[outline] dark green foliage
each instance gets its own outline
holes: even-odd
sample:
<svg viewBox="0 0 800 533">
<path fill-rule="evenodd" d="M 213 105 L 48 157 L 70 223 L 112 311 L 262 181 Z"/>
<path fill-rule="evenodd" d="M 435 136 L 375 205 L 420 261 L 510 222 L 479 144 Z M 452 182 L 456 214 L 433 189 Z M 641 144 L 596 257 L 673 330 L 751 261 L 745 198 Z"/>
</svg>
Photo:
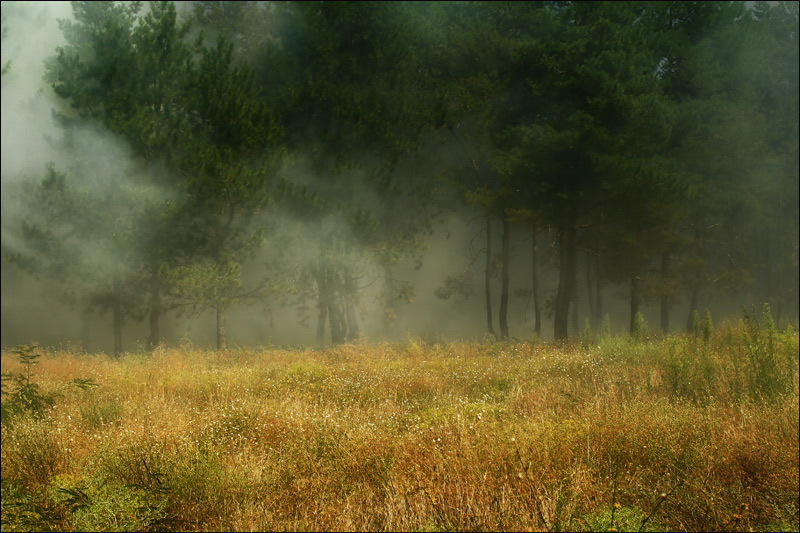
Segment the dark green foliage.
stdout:
<svg viewBox="0 0 800 533">
<path fill-rule="evenodd" d="M 37 363 L 42 354 L 37 352 L 38 346 L 18 345 L 10 352 L 18 355 L 19 362 L 25 366 L 24 372 L 2 372 L 2 423 L 6 424 L 19 417 L 30 417 L 34 419 L 42 419 L 54 404 L 60 394 L 54 392 L 50 393 L 43 393 L 38 384 L 32 381 L 33 374 L 32 369 Z M 66 384 L 83 391 L 100 386 L 91 378 L 75 378 Z"/>
<path fill-rule="evenodd" d="M 637 312 L 634 319 L 634 327 L 631 335 L 634 339 L 639 340 L 643 339 L 647 334 L 647 324 L 642 314 Z"/>
<path fill-rule="evenodd" d="M 713 330 L 713 326 L 710 312 L 707 308 L 704 313 L 704 317 L 701 325 L 703 336 L 703 342 L 708 343 L 711 337 Z"/>
<path fill-rule="evenodd" d="M 749 367 L 746 375 L 751 397 L 755 400 L 773 400 L 790 391 L 793 386 L 794 375 L 797 364 L 798 352 L 780 338 L 791 331 L 780 331 L 776 328 L 772 318 L 769 304 L 765 303 L 760 321 L 754 311 L 743 310 L 743 317 L 744 327 L 742 333 L 742 342 L 746 344 Z"/>
<path fill-rule="evenodd" d="M 357 339 L 361 288 L 380 282 L 385 324 L 392 324 L 400 301 L 411 302 L 414 284 L 394 277 L 405 260 L 421 266 L 436 215 L 459 204 L 482 218 L 485 248 L 470 250 L 467 263 L 444 275 L 440 296 L 475 293 L 470 273 L 478 256 L 485 260 L 483 288 L 489 333 L 494 335 L 493 284 L 500 283 L 499 338 L 509 338 L 509 295 L 514 293 L 515 240 L 523 232 L 533 240 L 532 288 L 515 290 L 534 299 L 537 335 L 541 327 L 537 266 L 555 264 L 558 286 L 547 287 L 556 340 L 578 335 L 579 275 L 585 254 L 591 327 L 600 331 L 602 283 L 627 285 L 631 334 L 642 336 L 640 306 L 661 303 L 661 328 L 668 331 L 670 308 L 686 296 L 685 329 L 709 344 L 714 326 L 698 312 L 709 298 L 727 294 L 747 302 L 769 301 L 778 321 L 795 316 L 798 299 L 798 10 L 795 2 L 465 2 L 441 3 L 373 2 L 322 3 L 196 2 L 184 7 L 170 2 L 73 2 L 74 20 L 59 22 L 66 42 L 48 61 L 46 79 L 71 110 L 56 117 L 66 133 L 60 145 L 72 159 L 60 169 L 50 165 L 40 184 L 23 193 L 35 215 L 18 224 L 26 248 L 4 254 L 18 265 L 50 282 L 76 307 L 114 315 L 115 353 L 121 353 L 125 320 L 149 318 L 149 348 L 161 342 L 159 319 L 169 310 L 216 313 L 218 348 L 227 345 L 225 319 L 234 306 L 280 293 L 281 303 L 296 303 L 305 322 L 314 301 L 320 340 L 328 327 L 333 343 Z M 75 148 L 86 130 L 112 134 L 133 156 L 133 164 L 98 170 L 92 156 Z M 306 250 L 296 251 L 296 237 L 278 240 L 274 230 L 285 215 L 300 224 Z M 551 248 L 537 256 L 536 236 L 547 228 Z M 245 282 L 247 266 L 259 271 Z"/>
<path fill-rule="evenodd" d="M 35 418 L 42 418 L 48 409 L 54 405 L 57 395 L 41 392 L 39 385 L 32 381 L 32 367 L 36 365 L 41 354 L 36 352 L 37 346 L 18 345 L 14 348 L 11 353 L 17 354 L 21 363 L 25 366 L 24 372 L 3 372 L 2 377 L 3 384 L 2 395 L 2 423 L 6 424 L 16 417 L 22 415 L 28 415 Z M 6 389 L 6 383 L 10 383 L 10 389 Z"/>
<path fill-rule="evenodd" d="M 726 399 L 733 401 L 773 402 L 783 398 L 792 391 L 797 365 L 797 345 L 792 339 L 795 330 L 791 327 L 784 330 L 777 329 L 771 321 L 768 303 L 766 304 L 760 320 L 752 310 L 743 310 L 742 321 L 737 325 L 735 336 L 729 324 L 724 337 L 721 332 L 710 332 L 709 319 L 704 327 L 700 325 L 697 335 L 691 335 L 679 341 L 675 340 L 669 344 L 666 356 L 663 360 L 665 381 L 672 395 L 700 403 L 706 403 Z"/>
</svg>

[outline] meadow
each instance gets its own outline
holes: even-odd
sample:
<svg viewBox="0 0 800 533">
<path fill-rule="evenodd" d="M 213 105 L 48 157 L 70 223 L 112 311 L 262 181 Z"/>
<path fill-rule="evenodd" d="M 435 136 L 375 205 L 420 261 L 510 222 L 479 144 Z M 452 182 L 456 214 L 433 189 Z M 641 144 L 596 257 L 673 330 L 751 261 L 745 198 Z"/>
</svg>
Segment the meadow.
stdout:
<svg viewBox="0 0 800 533">
<path fill-rule="evenodd" d="M 121 357 L 24 347 L 3 352 L 2 531 L 340 530 L 705 531 L 798 531 L 798 334 L 796 326 L 776 327 L 767 314 L 712 328 L 710 324 L 691 335 L 585 336 L 571 343 L 518 342 L 360 343 L 324 348 L 203 350 L 189 344 Z"/>
</svg>

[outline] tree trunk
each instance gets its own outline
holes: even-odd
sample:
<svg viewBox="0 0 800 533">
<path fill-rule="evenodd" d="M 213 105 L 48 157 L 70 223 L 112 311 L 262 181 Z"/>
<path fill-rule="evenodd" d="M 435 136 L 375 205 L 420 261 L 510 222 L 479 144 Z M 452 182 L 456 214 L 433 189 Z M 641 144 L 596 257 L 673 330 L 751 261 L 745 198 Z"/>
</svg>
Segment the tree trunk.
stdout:
<svg viewBox="0 0 800 533">
<path fill-rule="evenodd" d="M 348 342 L 356 342 L 360 337 L 360 332 L 354 306 L 352 303 L 348 303 L 345 310 L 346 324 L 346 331 L 345 340 Z"/>
<path fill-rule="evenodd" d="M 586 292 L 588 299 L 588 314 L 590 325 L 593 330 L 597 330 L 597 325 L 595 322 L 595 311 L 593 287 L 593 273 L 592 254 L 587 252 L 585 256 L 586 258 Z"/>
<path fill-rule="evenodd" d="M 324 344 L 325 322 L 327 318 L 330 331 L 332 344 L 341 344 L 345 342 L 347 331 L 344 315 L 342 296 L 336 286 L 336 275 L 331 265 L 320 262 L 319 266 L 312 271 L 318 287 L 318 304 L 319 310 L 317 328 L 317 341 L 320 345 Z"/>
<path fill-rule="evenodd" d="M 331 335 L 331 341 L 333 345 L 343 344 L 346 339 L 347 331 L 342 308 L 338 303 L 334 302 L 328 305 L 328 312 Z"/>
<path fill-rule="evenodd" d="M 632 275 L 630 282 L 630 312 L 629 331 L 632 336 L 635 331 L 635 320 L 636 316 L 639 311 L 639 298 L 638 281 L 635 275 Z"/>
<path fill-rule="evenodd" d="M 344 306 L 340 287 L 338 287 L 336 272 L 332 266 L 328 266 L 325 271 L 327 294 L 329 323 L 331 334 L 331 342 L 335 345 L 344 343 L 347 335 L 347 327 L 345 319 Z"/>
<path fill-rule="evenodd" d="M 509 271 L 510 249 L 510 235 L 511 227 L 508 218 L 504 213 L 503 218 L 503 228 L 501 258 L 502 263 L 501 270 L 501 295 L 499 315 L 499 323 L 502 340 L 510 338 L 507 317 L 508 312 L 509 290 Z"/>
<path fill-rule="evenodd" d="M 595 269 L 595 283 L 596 293 L 594 315 L 595 326 L 599 329 L 599 328 L 603 322 L 603 306 L 602 283 L 600 263 L 600 257 L 598 253 L 595 257 L 594 265 Z"/>
<path fill-rule="evenodd" d="M 569 309 L 572 298 L 572 294 L 575 277 L 575 228 L 571 222 L 566 228 L 562 228 L 560 236 L 559 280 L 554 321 L 554 336 L 556 340 L 562 340 L 568 338 L 568 329 Z"/>
<path fill-rule="evenodd" d="M 81 315 L 81 339 L 84 351 L 88 354 L 90 351 L 90 332 L 91 316 L 90 312 L 86 309 L 84 309 Z"/>
<path fill-rule="evenodd" d="M 328 312 L 330 301 L 329 290 L 327 285 L 324 267 L 321 260 L 317 267 L 311 267 L 311 272 L 317 286 L 318 298 L 317 307 L 318 305 L 318 315 L 316 335 L 316 340 L 318 345 L 322 346 L 325 342 L 324 338 L 325 334 L 326 321 L 328 317 Z"/>
<path fill-rule="evenodd" d="M 535 224 L 532 229 L 532 294 L 534 305 L 535 322 L 534 323 L 534 333 L 538 338 L 541 334 L 541 313 L 539 297 L 538 275 L 537 262 L 538 264 L 537 243 L 537 230 Z"/>
<path fill-rule="evenodd" d="M 150 335 L 148 338 L 148 350 L 151 351 L 157 347 L 160 342 L 160 336 L 159 319 L 162 308 L 160 294 L 160 280 L 158 274 L 158 270 L 157 266 L 153 265 L 150 283 L 151 297 L 149 321 L 150 327 Z"/>
<path fill-rule="evenodd" d="M 686 325 L 686 331 L 690 333 L 694 332 L 694 316 L 697 309 L 697 303 L 698 299 L 699 287 L 697 284 L 694 284 L 691 290 L 690 302 L 687 320 Z"/>
<path fill-rule="evenodd" d="M 318 296 L 318 307 L 319 309 L 316 336 L 317 344 L 320 345 L 324 345 L 325 328 L 325 324 L 327 317 L 328 308 L 326 303 L 323 302 L 321 292 Z"/>
<path fill-rule="evenodd" d="M 486 252 L 485 281 L 486 310 L 487 316 L 488 333 L 497 339 L 497 336 L 494 331 L 493 326 L 491 295 L 492 256 L 491 241 L 491 215 L 489 210 L 487 209 L 485 214 L 486 232 L 487 237 Z"/>
<path fill-rule="evenodd" d="M 394 305 L 394 287 L 393 272 L 390 264 L 388 262 L 383 265 L 384 275 L 384 323 L 387 329 L 391 326 L 395 316 Z"/>
<path fill-rule="evenodd" d="M 686 331 L 691 333 L 694 329 L 694 314 L 697 309 L 700 287 L 702 280 L 701 272 L 697 269 L 692 275 L 690 303 L 686 325 Z M 704 248 L 704 239 L 705 227 L 704 218 L 699 212 L 696 216 L 695 227 L 695 238 L 698 244 L 698 254 L 701 259 L 700 263 L 702 263 L 702 259 Z"/>
<path fill-rule="evenodd" d="M 346 328 L 346 340 L 349 342 L 356 342 L 360 336 L 360 330 L 357 319 L 355 309 L 355 296 L 356 289 L 354 280 L 351 271 L 349 267 L 345 267 L 344 272 L 343 299 L 345 308 Z"/>
<path fill-rule="evenodd" d="M 122 344 L 122 304 L 121 283 L 118 265 L 114 265 L 112 276 L 112 284 L 113 298 L 112 302 L 113 322 L 114 344 L 114 355 L 117 357 L 121 355 L 123 349 Z"/>
<path fill-rule="evenodd" d="M 670 253 L 666 252 L 662 255 L 661 275 L 662 287 L 662 291 L 660 303 L 660 321 L 661 329 L 664 333 L 668 333 L 669 329 L 669 311 L 670 307 L 669 296 L 666 291 L 669 272 Z"/>
<path fill-rule="evenodd" d="M 573 331 L 576 335 L 581 330 L 579 322 L 578 293 L 578 289 L 577 264 L 574 265 L 574 274 L 573 283 L 571 291 L 572 295 L 571 300 L 571 314 Z"/>
<path fill-rule="evenodd" d="M 223 350 L 227 349 L 226 315 L 227 311 L 221 307 L 217 306 L 216 309 L 216 322 L 217 344 L 217 350 Z"/>
</svg>

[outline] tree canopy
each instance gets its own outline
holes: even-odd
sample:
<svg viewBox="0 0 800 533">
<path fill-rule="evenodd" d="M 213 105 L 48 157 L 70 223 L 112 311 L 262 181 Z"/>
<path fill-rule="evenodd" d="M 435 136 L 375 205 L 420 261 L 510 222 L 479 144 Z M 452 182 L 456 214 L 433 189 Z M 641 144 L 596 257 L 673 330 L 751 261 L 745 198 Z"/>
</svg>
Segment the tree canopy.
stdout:
<svg viewBox="0 0 800 533">
<path fill-rule="evenodd" d="M 798 8 L 793 2 L 332 2 L 196 2 L 189 6 L 166 2 L 72 2 L 73 18 L 59 22 L 65 41 L 48 59 L 46 81 L 65 106 L 56 114 L 64 135 L 59 148 L 72 159 L 63 169 L 51 165 L 20 194 L 43 213 L 20 224 L 13 249 L 4 244 L 4 258 L 42 277 L 63 294 L 85 287 L 84 308 L 114 313 L 115 350 L 120 352 L 123 320 L 149 318 L 148 346 L 164 341 L 159 324 L 164 313 L 215 313 L 218 348 L 227 347 L 226 317 L 241 302 L 270 302 L 282 309 L 294 301 L 305 323 L 310 305 L 317 306 L 317 341 L 354 341 L 364 332 L 363 319 L 379 314 L 388 329 L 399 313 L 412 313 L 416 282 L 396 276 L 411 261 L 427 279 L 445 280 L 436 292 L 442 299 L 459 298 L 485 312 L 488 333 L 500 337 L 540 335 L 543 314 L 553 318 L 553 339 L 579 335 L 578 312 L 597 328 L 604 312 L 603 286 L 629 305 L 629 328 L 642 307 L 658 302 L 662 329 L 670 329 L 670 309 L 685 305 L 688 328 L 696 311 L 715 299 L 744 304 L 771 303 L 780 317 L 797 318 L 798 298 Z M 439 219 L 470 212 L 480 220 L 480 246 L 453 260 L 450 272 L 429 270 L 427 251 Z M 117 168 L 100 167 L 77 139 L 88 129 L 115 138 L 128 152 Z M 534 298 L 536 324 L 508 318 L 514 293 Z M 475 290 L 471 273 L 480 257 L 484 264 L 482 290 Z M 515 248 L 524 239 L 533 250 L 529 260 Z M 493 307 L 493 289 L 499 278 L 500 308 Z M 475 291 L 485 296 L 481 306 L 468 299 Z"/>
</svg>

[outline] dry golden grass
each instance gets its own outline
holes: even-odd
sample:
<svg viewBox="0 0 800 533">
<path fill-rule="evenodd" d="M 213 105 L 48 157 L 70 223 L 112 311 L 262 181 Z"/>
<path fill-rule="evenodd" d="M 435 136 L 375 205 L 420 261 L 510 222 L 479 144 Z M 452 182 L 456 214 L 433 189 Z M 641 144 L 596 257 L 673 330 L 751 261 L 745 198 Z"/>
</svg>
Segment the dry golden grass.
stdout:
<svg viewBox="0 0 800 533">
<path fill-rule="evenodd" d="M 58 393 L 54 406 L 41 417 L 17 415 L 2 426 L 2 530 L 102 530 L 609 530 L 798 530 L 798 336 L 796 330 L 749 331 L 742 323 L 717 331 L 707 343 L 692 337 L 668 337 L 635 342 L 622 337 L 558 346 L 532 343 L 352 344 L 321 350 L 244 349 L 213 352 L 186 346 L 115 358 L 64 352 L 46 352 L 32 371 L 43 394 Z M 13 353 L 2 354 L 3 373 L 21 370 Z M 83 390 L 67 384 L 75 378 L 92 378 L 99 386 Z"/>
</svg>

